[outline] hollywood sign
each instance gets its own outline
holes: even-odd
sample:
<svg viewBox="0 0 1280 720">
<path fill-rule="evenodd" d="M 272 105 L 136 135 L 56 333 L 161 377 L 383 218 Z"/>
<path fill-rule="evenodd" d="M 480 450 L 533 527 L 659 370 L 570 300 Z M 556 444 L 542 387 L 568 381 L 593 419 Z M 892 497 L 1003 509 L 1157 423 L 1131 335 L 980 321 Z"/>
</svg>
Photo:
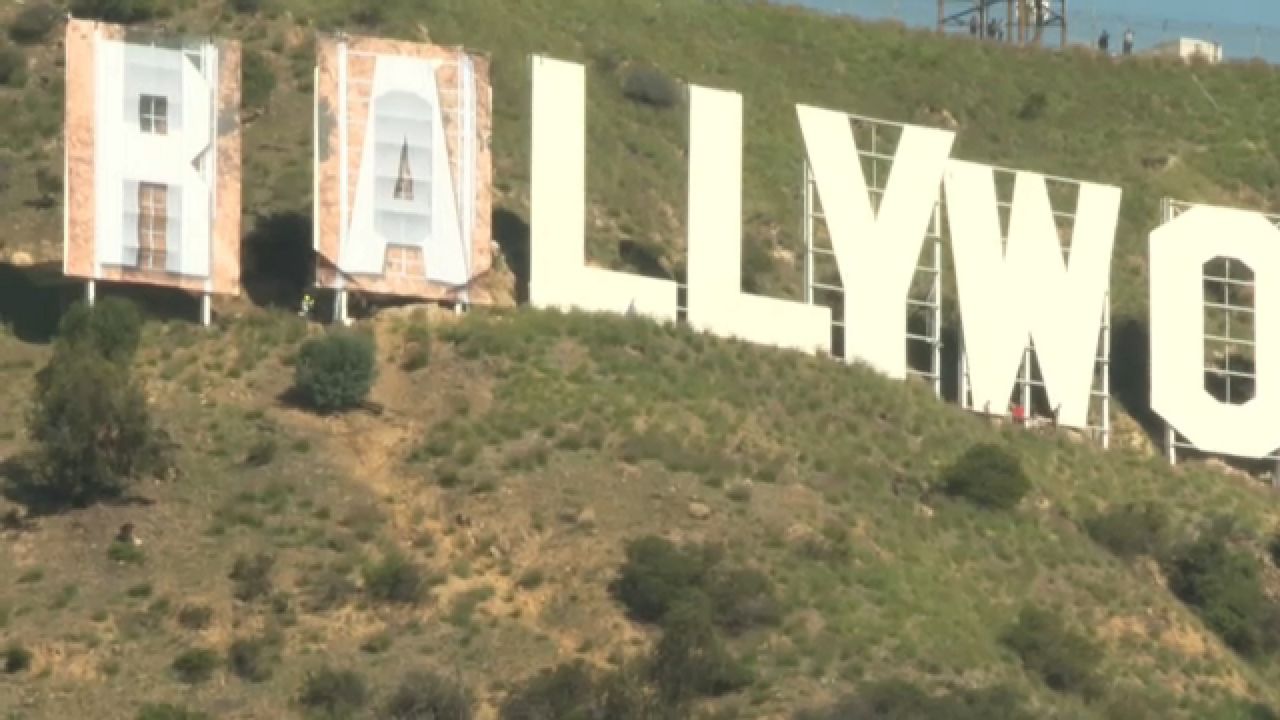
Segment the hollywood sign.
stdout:
<svg viewBox="0 0 1280 720">
<path fill-rule="evenodd" d="M 796 114 L 843 291 L 841 338 L 846 361 L 863 363 L 893 378 L 908 375 L 905 330 L 910 289 L 921 250 L 943 196 L 962 320 L 964 405 L 1002 415 L 1034 351 L 1045 393 L 1060 425 L 1086 429 L 1099 367 L 1105 398 L 1111 261 L 1122 191 L 1111 185 L 1054 179 L 1075 186 L 1067 258 L 1044 174 L 1005 170 L 952 158 L 953 132 L 903 125 L 884 187 L 869 188 L 861 163 L 862 157 L 847 114 L 800 104 Z M 1280 366 L 1263 371 L 1280 347 L 1280 230 L 1261 213 L 1195 205 L 1150 233 L 1151 407 L 1168 423 L 1170 453 L 1180 437 L 1199 451 L 1249 458 L 1267 458 L 1280 446 Z M 721 336 L 814 353 L 831 353 L 833 319 L 830 307 L 744 293 L 741 288 L 742 98 L 736 93 L 693 85 L 689 87 L 687 322 L 696 329 Z M 677 282 L 593 267 L 585 263 L 585 74 L 582 65 L 543 57 L 533 57 L 530 303 L 540 307 L 638 314 L 673 322 L 681 315 Z M 1254 397 L 1240 404 L 1222 401 L 1205 391 L 1204 267 L 1216 258 L 1228 258 L 1254 271 Z M 996 175 L 1012 175 L 1007 233 L 1002 227 Z"/>
</svg>

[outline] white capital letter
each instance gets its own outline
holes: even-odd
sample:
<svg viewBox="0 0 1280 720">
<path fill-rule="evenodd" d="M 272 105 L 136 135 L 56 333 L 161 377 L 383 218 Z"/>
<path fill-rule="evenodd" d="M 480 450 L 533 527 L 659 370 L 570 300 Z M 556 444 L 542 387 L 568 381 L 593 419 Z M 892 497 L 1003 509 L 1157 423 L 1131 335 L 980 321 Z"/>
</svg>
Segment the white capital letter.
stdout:
<svg viewBox="0 0 1280 720">
<path fill-rule="evenodd" d="M 812 168 L 843 286 L 846 358 L 861 361 L 894 379 L 906 377 L 906 301 L 927 228 L 939 196 L 941 180 L 955 133 L 916 126 L 905 126 L 898 144 L 890 176 L 877 210 L 873 210 L 848 115 L 798 104 L 797 110 L 809 161 Z"/>
<path fill-rule="evenodd" d="M 1002 412 L 1009 400 L 1028 339 L 1034 344 L 1050 405 L 1058 408 L 1060 425 L 1086 427 L 1102 317 L 1109 285 L 1110 262 L 1121 197 L 1120 188 L 1080 182 L 1068 263 L 1064 259 L 1044 176 L 1022 171 L 1016 174 L 1007 248 L 1003 248 L 993 169 L 979 164 L 952 160 L 947 169 L 945 187 L 970 383 L 974 405 Z"/>
<path fill-rule="evenodd" d="M 1200 450 L 1251 458 L 1263 458 L 1280 446 L 1280 375 L 1271 370 L 1280 348 L 1280 233 L 1264 216 L 1252 212 L 1204 206 L 1190 209 L 1150 234 L 1151 312 L 1151 408 Z M 1203 266 L 1217 256 L 1238 260 L 1253 269 L 1255 286 L 1255 365 L 1257 373 L 1254 398 L 1239 406 L 1221 402 L 1206 392 L 1204 380 L 1204 311 Z"/>
<path fill-rule="evenodd" d="M 537 56 L 533 57 L 533 91 L 531 199 L 530 300 L 534 306 L 569 308 L 618 313 L 634 312 L 674 321 L 677 317 L 677 286 L 674 282 L 585 266 L 584 218 L 585 196 L 585 79 L 582 65 Z"/>
<path fill-rule="evenodd" d="M 688 320 L 695 328 L 728 337 L 737 337 L 754 343 L 794 348 L 809 352 L 817 350 L 829 351 L 831 318 L 829 309 L 784 300 L 748 294 L 741 292 L 741 258 L 742 98 L 736 93 L 690 86 L 690 141 L 688 219 Z"/>
</svg>

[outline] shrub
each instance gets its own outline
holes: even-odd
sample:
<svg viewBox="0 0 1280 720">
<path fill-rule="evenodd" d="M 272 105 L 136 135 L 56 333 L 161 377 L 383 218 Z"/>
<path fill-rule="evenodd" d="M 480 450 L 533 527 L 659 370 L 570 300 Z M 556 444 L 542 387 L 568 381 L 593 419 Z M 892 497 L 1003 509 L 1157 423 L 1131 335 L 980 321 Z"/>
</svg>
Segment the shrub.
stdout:
<svg viewBox="0 0 1280 720">
<path fill-rule="evenodd" d="M 274 563 L 274 557 L 260 552 L 252 557 L 241 555 L 236 558 L 233 567 L 228 576 L 234 583 L 233 596 L 237 599 L 245 602 L 249 602 L 267 595 L 271 592 L 272 586 L 271 573 Z"/>
<path fill-rule="evenodd" d="M 1244 655 L 1258 656 L 1274 647 L 1277 611 L 1263 589 L 1259 564 L 1252 556 L 1232 549 L 1220 535 L 1206 535 L 1176 551 L 1168 564 L 1166 571 L 1170 588 L 1182 601 L 1196 610 L 1208 627 L 1216 633 L 1229 645 Z"/>
<path fill-rule="evenodd" d="M 773 625 L 781 618 L 781 612 L 772 581 L 760 571 L 747 568 L 730 569 L 711 573 L 707 589 L 711 601 L 716 623 L 729 631 L 739 632 L 755 626 Z"/>
<path fill-rule="evenodd" d="M 829 709 L 816 712 L 801 713 L 796 720 L 914 720 L 918 718 L 944 718 L 950 720 L 1031 720 L 1035 717 L 1026 708 L 1025 701 L 1012 689 L 1001 686 L 975 689 L 958 687 L 940 695 L 931 694 L 917 686 L 902 680 L 886 680 L 867 685 Z"/>
<path fill-rule="evenodd" d="M 467 690 L 457 683 L 432 672 L 416 671 L 406 675 L 385 703 L 380 717 L 390 720 L 472 720 L 472 700 Z"/>
<path fill-rule="evenodd" d="M 626 670 L 619 670 L 601 677 L 580 660 L 537 673 L 508 696 L 500 708 L 499 720 L 562 720 L 582 718 L 607 718 L 611 720 L 673 720 L 684 717 L 656 703 L 636 675 Z"/>
<path fill-rule="evenodd" d="M 1096 516 L 1086 521 L 1085 528 L 1092 539 L 1118 556 L 1125 559 L 1141 555 L 1157 556 L 1163 551 L 1168 523 L 1167 515 L 1161 507 L 1153 503 L 1130 503 Z"/>
<path fill-rule="evenodd" d="M 678 83 L 657 69 L 650 67 L 640 67 L 629 70 L 623 79 L 622 91 L 625 96 L 635 102 L 663 109 L 674 107 L 681 102 L 682 91 Z"/>
<path fill-rule="evenodd" d="M 945 473 L 942 479 L 942 488 L 948 495 L 963 498 L 979 506 L 991 509 L 1013 509 L 1029 491 L 1031 487 L 1019 460 L 1005 449 L 996 445 L 984 443 L 971 447 Z"/>
<path fill-rule="evenodd" d="M 15 674 L 26 671 L 30 667 L 32 659 L 32 653 L 23 646 L 16 644 L 10 644 L 6 649 L 4 653 L 4 672 L 7 674 Z"/>
<path fill-rule="evenodd" d="M 1022 610 L 1014 624 L 1004 634 L 1001 640 L 1018 655 L 1027 670 L 1039 676 L 1048 687 L 1059 692 L 1089 693 L 1094 688 L 1094 669 L 1101 659 L 1101 652 L 1089 639 L 1070 630 L 1057 615 L 1041 608 L 1027 607 Z"/>
<path fill-rule="evenodd" d="M 307 710 L 334 718 L 354 715 L 365 707 L 369 699 L 369 692 L 363 678 L 354 671 L 323 667 L 307 674 L 297 701 Z"/>
<path fill-rule="evenodd" d="M 142 706 L 135 720 L 212 720 L 211 716 L 202 712 L 187 710 L 186 708 L 169 704 L 153 704 L 149 703 Z"/>
<path fill-rule="evenodd" d="M 60 14 L 56 8 L 47 2 L 35 2 L 25 7 L 15 18 L 9 28 L 9 35 L 15 42 L 23 44 L 38 44 L 46 38 L 60 19 Z"/>
<path fill-rule="evenodd" d="M 366 398 L 372 386 L 376 372 L 374 339 L 368 334 L 343 329 L 332 331 L 325 336 L 308 340 L 301 346 L 295 368 L 295 386 L 310 405 L 321 412 L 330 412 L 359 406 Z"/>
<path fill-rule="evenodd" d="M 29 434 L 38 446 L 37 464 L 28 483 L 51 503 L 81 506 L 99 498 L 120 496 L 135 477 L 158 470 L 167 460 L 160 434 L 154 429 L 144 395 L 127 368 L 95 354 L 56 350 L 48 365 L 37 374 L 34 402 L 28 420 Z"/>
<path fill-rule="evenodd" d="M 712 619 L 711 606 L 703 595 L 693 593 L 684 596 L 671 607 L 663 619 L 663 635 L 654 651 L 651 668 L 652 677 L 661 697 L 670 704 L 680 704 L 702 696 L 718 696 L 737 690 L 750 684 L 752 680 L 749 670 L 732 657 L 717 635 Z"/>
<path fill-rule="evenodd" d="M 12 87 L 20 87 L 26 83 L 26 57 L 20 49 L 0 43 L 0 84 Z"/>
<path fill-rule="evenodd" d="M 181 608 L 177 616 L 178 623 L 185 628 L 192 630 L 202 630 L 208 627 L 212 618 L 213 612 L 211 608 L 207 606 L 197 605 L 189 605 Z"/>
<path fill-rule="evenodd" d="M 59 322 L 58 333 L 59 349 L 95 353 L 113 362 L 126 364 L 132 361 L 140 344 L 142 325 L 142 318 L 136 306 L 128 300 L 108 297 L 99 299 L 93 307 L 79 301 L 69 309 Z"/>
<path fill-rule="evenodd" d="M 266 107 L 276 86 L 276 78 L 272 67 L 262 54 L 252 50 L 245 50 L 242 57 L 242 107 L 253 109 L 261 109 Z"/>
<path fill-rule="evenodd" d="M 366 564 L 362 571 L 366 590 L 370 596 L 383 601 L 410 604 L 420 602 L 426 590 L 426 581 L 420 568 L 401 553 L 393 551 L 387 554 L 379 562 Z"/>
<path fill-rule="evenodd" d="M 158 15 L 162 9 L 160 0 L 71 0 L 70 9 L 73 15 L 81 18 L 102 20 L 119 23 L 133 23 L 148 20 Z"/>
<path fill-rule="evenodd" d="M 228 649 L 228 666 L 238 677 L 249 682 L 258 683 L 265 682 L 272 677 L 275 665 L 279 663 L 280 637 L 267 635 L 253 638 L 241 638 L 232 642 Z"/>
<path fill-rule="evenodd" d="M 637 620 L 648 622 L 658 622 L 676 601 L 690 592 L 701 588 L 708 568 L 706 555 L 680 548 L 664 538 L 650 535 L 629 542 L 625 549 L 626 559 L 613 589 L 616 596 Z"/>
<path fill-rule="evenodd" d="M 177 678 L 181 681 L 188 684 L 198 684 L 207 681 L 212 675 L 218 664 L 217 655 L 211 650 L 204 648 L 194 648 L 185 651 L 178 655 L 172 663 L 171 668 Z"/>
<path fill-rule="evenodd" d="M 261 11 L 263 6 L 263 0 L 228 0 L 228 4 L 233 11 L 242 14 L 255 14 Z"/>
<path fill-rule="evenodd" d="M 250 467 L 263 467 L 270 464 L 274 459 L 278 450 L 278 444 L 273 437 L 267 436 L 255 441 L 246 454 L 245 460 L 245 464 Z"/>
<path fill-rule="evenodd" d="M 401 355 L 401 368 L 407 372 L 414 372 L 428 366 L 430 357 L 430 333 L 428 327 L 421 323 L 414 323 L 406 329 Z"/>
</svg>

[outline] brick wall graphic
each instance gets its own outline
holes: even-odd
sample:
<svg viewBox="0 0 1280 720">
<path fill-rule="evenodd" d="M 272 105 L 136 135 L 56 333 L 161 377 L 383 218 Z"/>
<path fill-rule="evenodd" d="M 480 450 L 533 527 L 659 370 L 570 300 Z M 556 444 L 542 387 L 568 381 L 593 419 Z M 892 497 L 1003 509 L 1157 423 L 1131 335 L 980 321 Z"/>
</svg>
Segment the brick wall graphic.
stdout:
<svg viewBox="0 0 1280 720">
<path fill-rule="evenodd" d="M 240 90 L 240 49 L 238 43 L 145 34 L 107 23 L 72 19 L 66 29 L 66 66 L 64 272 L 71 277 L 169 286 L 202 293 L 239 294 L 240 288 L 241 187 Z"/>
<path fill-rule="evenodd" d="M 491 91 L 488 61 L 459 49 L 382 39 L 344 36 L 317 40 L 314 240 L 317 257 L 316 282 L 322 287 L 434 300 L 490 303 L 494 300 L 478 280 L 492 270 L 491 203 Z"/>
</svg>

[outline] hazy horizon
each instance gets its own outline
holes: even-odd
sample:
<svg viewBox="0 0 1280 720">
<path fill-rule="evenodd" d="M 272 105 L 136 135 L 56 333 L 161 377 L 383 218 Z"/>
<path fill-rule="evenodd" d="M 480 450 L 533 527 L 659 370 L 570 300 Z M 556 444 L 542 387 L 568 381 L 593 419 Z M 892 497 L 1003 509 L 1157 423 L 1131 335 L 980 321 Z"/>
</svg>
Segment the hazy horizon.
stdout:
<svg viewBox="0 0 1280 720">
<path fill-rule="evenodd" d="M 1201 0 L 1073 0 L 1069 6 L 1070 42 L 1092 44 L 1103 28 L 1107 29 L 1115 40 L 1112 49 L 1119 48 L 1118 38 L 1126 28 L 1133 28 L 1138 50 L 1181 35 L 1222 43 L 1225 58 L 1240 59 L 1261 56 L 1272 62 L 1280 62 L 1280 3 L 1228 1 L 1219 3 L 1205 3 Z M 848 14 L 871 19 L 898 19 L 914 26 L 933 26 L 936 21 L 937 0 L 781 0 L 829 12 Z M 965 3 L 949 0 L 956 11 L 962 10 Z"/>
</svg>

